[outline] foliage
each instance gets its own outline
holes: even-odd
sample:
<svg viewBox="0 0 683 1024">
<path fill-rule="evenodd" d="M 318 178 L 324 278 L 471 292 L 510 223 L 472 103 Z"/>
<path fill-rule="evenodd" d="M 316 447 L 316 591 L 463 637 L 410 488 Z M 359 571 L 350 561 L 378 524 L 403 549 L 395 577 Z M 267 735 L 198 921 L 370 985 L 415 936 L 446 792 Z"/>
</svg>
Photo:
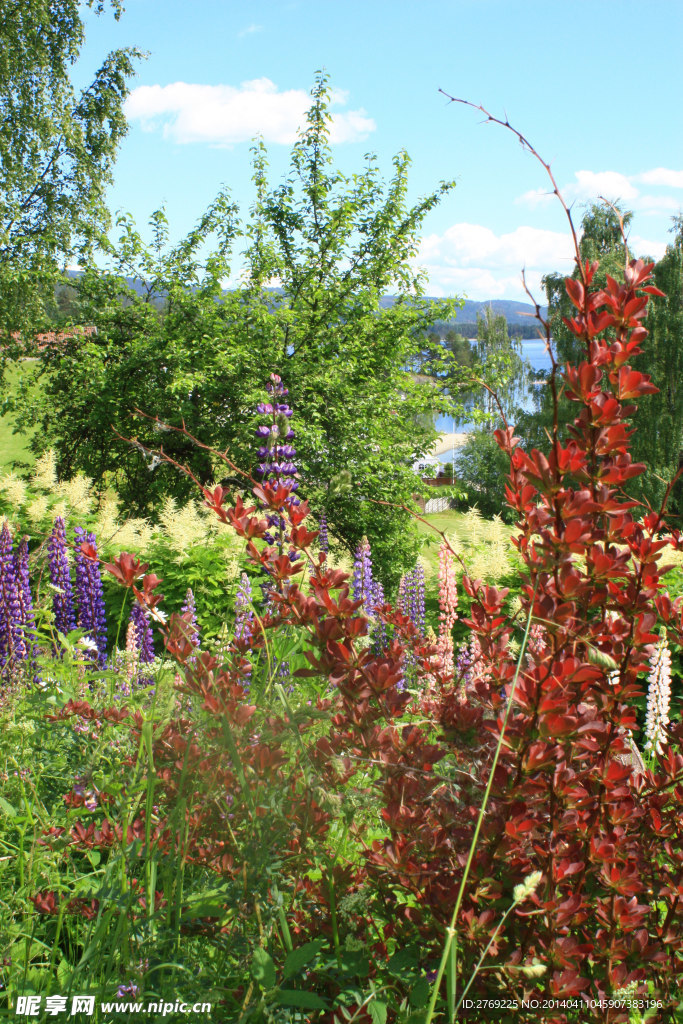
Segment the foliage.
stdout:
<svg viewBox="0 0 683 1024">
<path fill-rule="evenodd" d="M 683 221 L 679 218 L 674 221 L 674 238 L 663 257 L 656 263 L 653 274 L 654 283 L 666 294 L 653 302 L 646 321 L 651 340 L 646 353 L 634 360 L 634 367 L 648 372 L 659 390 L 644 408 L 640 408 L 634 416 L 635 433 L 633 444 L 634 457 L 646 463 L 648 468 L 640 486 L 634 489 L 635 495 L 641 499 L 646 496 L 655 506 L 661 502 L 667 483 L 678 469 L 683 449 L 683 394 L 679 385 L 683 374 Z M 680 483 L 673 490 L 671 505 L 680 518 L 683 514 L 683 494 Z"/>
<path fill-rule="evenodd" d="M 129 414 L 136 406 L 200 437 L 208 446 L 230 451 L 234 462 L 246 471 L 252 463 L 249 411 L 255 407 L 264 367 L 279 367 L 296 407 L 306 407 L 307 415 L 299 430 L 299 454 L 314 509 L 323 511 L 350 555 L 366 532 L 386 584 L 393 585 L 416 552 L 408 513 L 394 509 L 375 514 L 369 499 L 389 498 L 403 505 L 420 486 L 410 467 L 434 439 L 431 411 L 453 409 L 442 381 L 419 382 L 406 373 L 420 332 L 435 314 L 452 314 L 454 302 L 432 303 L 421 300 L 422 280 L 412 268 L 421 223 L 452 185 L 445 184 L 411 208 L 407 201 L 409 159 L 404 152 L 395 157 L 393 178 L 384 185 L 372 155 L 362 171 L 349 178 L 334 168 L 329 141 L 328 90 L 323 76 L 318 77 L 306 126 L 292 150 L 290 175 L 282 185 L 269 186 L 264 145 L 254 145 L 255 202 L 247 225 L 240 230 L 235 209 L 223 193 L 186 241 L 167 252 L 167 230 L 162 211 L 153 216 L 154 244 L 147 249 L 130 221 L 122 221 L 123 234 L 111 251 L 113 266 L 105 273 L 93 265 L 79 281 L 78 322 L 96 325 L 97 336 L 44 355 L 45 382 L 41 398 L 23 402 L 19 428 L 41 424 L 35 444 L 56 446 L 62 476 L 81 470 L 94 479 L 111 481 L 128 506 L 142 512 L 157 508 L 162 497 L 187 498 L 189 483 L 162 464 L 155 470 L 114 433 L 130 436 Z M 193 448 L 186 434 L 166 437 L 166 451 L 179 461 L 188 462 L 204 484 L 213 478 L 215 467 L 207 451 Z M 224 295 L 219 284 L 229 273 L 229 253 L 237 236 L 246 244 L 245 287 Z M 157 441 L 152 423 L 133 428 L 139 444 L 151 450 Z M 220 243 L 200 266 L 198 252 L 217 233 Z M 334 487 L 341 466 L 351 474 L 351 488 Z M 143 295 L 125 283 L 125 276 L 143 282 Z M 397 294 L 389 309 L 379 301 L 390 290 Z M 447 366 L 451 357 L 442 350 L 438 365 Z M 426 427 L 418 424 L 419 415 L 429 414 Z"/>
<path fill-rule="evenodd" d="M 479 363 L 486 368 L 488 377 L 495 380 L 495 398 L 491 390 L 486 390 L 482 396 L 481 406 L 492 417 L 496 418 L 500 411 L 509 420 L 516 407 L 526 396 L 529 365 L 522 357 L 522 346 L 519 338 L 511 339 L 509 335 L 505 316 L 494 312 L 490 305 L 485 308 L 484 315 L 477 314 L 477 354 Z M 492 430 L 492 418 L 488 428 Z"/>
<path fill-rule="evenodd" d="M 505 478 L 508 468 L 507 458 L 497 444 L 492 434 L 484 430 L 478 430 L 470 434 L 464 446 L 459 450 L 456 474 L 459 485 L 466 491 L 466 504 L 476 504 L 484 516 L 501 515 L 506 521 L 513 522 L 513 514 L 505 502 Z"/>
<path fill-rule="evenodd" d="M 117 149 L 126 131 L 123 109 L 134 62 L 141 54 L 132 48 L 110 52 L 89 86 L 77 95 L 70 82 L 70 70 L 78 56 L 85 37 L 82 16 L 77 0 L 4 0 L 0 10 L 0 196 L 0 331 L 34 330 L 44 315 L 44 300 L 50 301 L 61 262 L 90 248 L 108 222 L 105 195 Z M 121 3 L 113 0 L 116 18 L 121 14 Z M 88 7 L 95 7 L 95 0 L 88 0 Z"/>
<path fill-rule="evenodd" d="M 243 555 L 233 533 L 219 523 L 194 499 L 179 506 L 169 498 L 163 507 L 156 526 L 143 519 L 122 517 L 119 500 L 110 492 L 97 504 L 91 481 L 82 476 L 60 481 L 56 475 L 54 455 L 48 452 L 37 464 L 32 479 L 28 482 L 9 472 L 0 477 L 0 522 L 3 515 L 10 517 L 16 537 L 29 536 L 33 571 L 39 578 L 39 590 L 45 597 L 47 593 L 47 541 L 57 515 L 65 519 L 69 527 L 69 545 L 74 550 L 74 528 L 82 527 L 95 534 L 100 555 L 104 560 L 113 558 L 122 546 L 145 557 L 164 580 L 164 591 L 169 608 L 180 610 L 185 600 L 187 588 L 192 588 L 197 600 L 200 626 L 206 638 L 216 638 L 232 610 Z M 110 645 L 114 642 L 119 618 L 122 612 L 122 593 L 105 579 Z"/>
</svg>

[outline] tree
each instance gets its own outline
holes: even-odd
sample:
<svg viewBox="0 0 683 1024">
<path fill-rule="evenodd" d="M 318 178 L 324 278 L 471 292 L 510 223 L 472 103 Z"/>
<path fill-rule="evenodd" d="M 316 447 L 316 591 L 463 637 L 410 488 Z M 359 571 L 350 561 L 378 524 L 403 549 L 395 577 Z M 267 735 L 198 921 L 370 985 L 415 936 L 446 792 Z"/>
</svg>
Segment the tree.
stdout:
<svg viewBox="0 0 683 1024">
<path fill-rule="evenodd" d="M 639 407 L 634 417 L 635 432 L 632 449 L 636 460 L 646 463 L 647 472 L 633 489 L 634 495 L 646 497 L 657 508 L 663 497 L 666 486 L 678 469 L 683 453 L 683 391 L 680 386 L 683 375 L 683 217 L 674 218 L 673 232 L 674 239 L 654 269 L 654 284 L 666 294 L 663 298 L 656 298 L 650 305 L 645 325 L 650 333 L 646 353 L 634 359 L 634 365 L 639 371 L 649 373 L 659 390 L 645 405 Z M 683 487 L 680 482 L 675 486 L 669 508 L 679 516 L 683 515 Z"/>
<path fill-rule="evenodd" d="M 127 129 L 123 109 L 134 59 L 142 55 L 135 49 L 115 50 L 107 56 L 89 86 L 77 95 L 70 81 L 70 70 L 77 58 L 85 36 L 78 0 L 2 0 L 0 14 L 0 333 L 33 328 L 41 318 L 44 299 L 51 300 L 60 263 L 89 249 L 108 222 L 105 195 L 117 149 Z M 121 13 L 120 0 L 111 0 L 117 19 Z M 104 8 L 99 0 L 97 13 Z M 97 0 L 87 0 L 90 8 Z"/>
<path fill-rule="evenodd" d="M 673 225 L 674 240 L 654 269 L 654 282 L 665 294 L 665 298 L 656 298 L 650 305 L 644 325 L 650 333 L 646 353 L 634 358 L 634 367 L 650 375 L 659 392 L 638 408 L 632 418 L 634 459 L 646 464 L 646 472 L 626 485 L 629 495 L 659 507 L 668 483 L 678 468 L 683 444 L 683 395 L 680 389 L 680 381 L 683 374 L 683 220 L 676 218 Z M 604 204 L 593 204 L 582 219 L 580 246 L 582 259 L 600 262 L 596 277 L 598 287 L 604 287 L 609 276 L 618 280 L 623 272 L 625 252 L 622 228 L 627 229 L 632 218 L 630 211 L 623 213 Z M 572 315 L 572 307 L 566 293 L 564 275 L 552 274 L 544 279 L 556 357 L 560 371 L 568 361 L 579 365 L 587 356 L 562 319 Z M 533 413 L 524 415 L 517 425 L 528 449 L 543 446 L 552 422 L 552 396 L 549 387 L 538 388 L 537 410 Z M 558 422 L 562 434 L 575 415 L 575 405 L 560 393 L 558 405 Z M 670 511 L 680 516 L 683 512 L 683 487 L 678 483 L 669 505 Z"/>
<path fill-rule="evenodd" d="M 256 466 L 255 415 L 263 385 L 272 371 L 281 374 L 295 415 L 296 461 L 314 510 L 326 511 L 331 530 L 351 553 L 366 533 L 387 587 L 415 559 L 418 541 L 408 513 L 376 504 L 378 500 L 409 504 L 421 485 L 411 470 L 414 460 L 426 452 L 436 435 L 430 417 L 420 425 L 418 418 L 438 409 L 458 412 L 439 377 L 424 380 L 407 373 L 421 335 L 435 318 L 452 319 L 457 304 L 422 300 L 422 279 L 412 268 L 421 222 L 453 185 L 446 182 L 411 208 L 406 201 L 409 160 L 405 152 L 395 156 L 393 178 L 385 185 L 372 155 L 361 172 L 349 177 L 334 168 L 329 143 L 328 91 L 324 76 L 318 76 L 305 128 L 292 149 L 290 173 L 282 185 L 269 186 L 265 147 L 258 141 L 253 150 L 255 201 L 242 236 L 246 243 L 245 287 L 221 296 L 220 281 L 227 276 L 230 251 L 238 233 L 237 212 L 224 194 L 182 245 L 168 251 L 163 214 L 154 217 L 154 246 L 146 248 L 132 224 L 126 221 L 107 273 L 92 265 L 78 284 L 83 321 L 97 325 L 97 336 L 83 344 L 73 341 L 64 352 L 45 356 L 45 383 L 40 406 L 28 395 L 22 407 L 22 423 L 40 424 L 36 445 L 57 447 L 61 472 L 80 471 L 116 485 L 129 507 L 152 513 L 163 495 L 188 493 L 189 481 L 162 465 L 150 472 L 151 462 L 116 437 L 134 432 L 140 445 L 152 450 L 161 438 L 145 421 L 132 426 L 128 416 L 135 406 L 187 429 L 204 442 L 227 452 L 244 470 Z M 165 434 L 163 448 L 207 482 L 218 470 L 204 451 L 193 448 L 184 435 Z M 201 267 L 197 252 L 218 231 L 219 246 Z M 449 367 L 453 357 L 443 348 L 434 356 L 440 366 Z M 350 488 L 335 485 L 340 469 L 351 472 Z M 125 284 L 125 276 L 145 283 L 135 291 Z M 389 306 L 379 301 L 389 292 L 396 296 Z M 151 300 L 163 295 L 164 309 Z"/>
<path fill-rule="evenodd" d="M 507 419 L 512 416 L 519 401 L 523 400 L 526 393 L 528 365 L 522 357 L 522 347 L 519 339 L 511 340 L 508 333 L 506 317 L 502 314 L 496 314 L 490 305 L 485 308 L 485 315 L 477 315 L 477 338 L 476 349 L 478 361 L 486 370 L 486 377 L 495 391 L 498 401 Z M 480 402 L 484 410 L 493 417 L 497 417 L 499 412 L 498 405 L 490 391 L 483 391 Z M 496 425 L 493 418 L 488 422 L 488 429 L 492 431 Z"/>
</svg>

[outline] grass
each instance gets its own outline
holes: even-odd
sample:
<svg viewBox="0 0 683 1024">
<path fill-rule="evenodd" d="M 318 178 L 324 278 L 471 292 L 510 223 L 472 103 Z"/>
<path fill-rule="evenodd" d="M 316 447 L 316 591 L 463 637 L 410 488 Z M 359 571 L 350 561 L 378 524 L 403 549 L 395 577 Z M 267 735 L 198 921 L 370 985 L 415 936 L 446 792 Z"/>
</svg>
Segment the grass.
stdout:
<svg viewBox="0 0 683 1024">
<path fill-rule="evenodd" d="M 29 449 L 30 435 L 14 432 L 14 417 L 12 411 L 0 416 L 0 472 L 18 468 L 31 467 L 35 461 L 35 456 Z M 14 394 L 18 393 L 22 379 L 33 367 L 35 360 L 28 359 L 8 365 L 5 374 L 5 381 L 4 396 L 6 400 L 12 398 Z"/>
</svg>

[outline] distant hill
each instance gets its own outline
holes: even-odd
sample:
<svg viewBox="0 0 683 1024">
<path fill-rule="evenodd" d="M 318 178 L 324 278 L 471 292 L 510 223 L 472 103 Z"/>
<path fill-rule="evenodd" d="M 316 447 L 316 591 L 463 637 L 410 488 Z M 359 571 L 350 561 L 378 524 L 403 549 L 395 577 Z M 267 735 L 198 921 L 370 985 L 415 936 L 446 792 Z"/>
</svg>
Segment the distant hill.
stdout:
<svg viewBox="0 0 683 1024">
<path fill-rule="evenodd" d="M 457 312 L 456 323 L 476 323 L 478 314 L 483 315 L 486 308 L 490 305 L 494 312 L 505 316 L 509 325 L 527 325 L 532 321 L 535 314 L 535 309 L 531 304 L 513 300 L 494 299 L 481 301 L 464 300 L 463 308 Z M 384 309 L 392 306 L 397 298 L 393 296 L 385 296 L 380 300 L 380 304 Z M 426 297 L 427 301 L 436 302 L 440 299 L 433 297 Z M 547 309 L 543 306 L 541 312 L 545 315 Z"/>
<path fill-rule="evenodd" d="M 536 336 L 536 327 L 534 318 L 535 310 L 531 304 L 513 300 L 495 299 L 482 301 L 464 300 L 463 308 L 458 311 L 454 321 L 435 321 L 434 328 L 445 333 L 446 330 L 453 328 L 467 337 L 476 337 L 477 314 L 484 315 L 485 308 L 490 305 L 494 312 L 505 316 L 509 327 L 518 329 L 510 333 L 521 334 L 520 328 L 528 330 L 528 337 Z M 138 279 L 127 277 L 125 283 L 141 297 L 147 293 L 143 282 Z M 383 296 L 380 300 L 380 308 L 391 308 L 396 301 L 396 296 Z M 154 305 L 163 306 L 164 296 L 162 292 L 155 295 Z M 81 271 L 69 270 L 66 275 L 76 279 L 81 275 Z M 425 302 L 439 302 L 439 298 L 426 296 Z M 281 294 L 281 288 L 267 289 L 275 295 Z M 547 314 L 547 307 L 542 307 L 542 314 Z"/>
</svg>

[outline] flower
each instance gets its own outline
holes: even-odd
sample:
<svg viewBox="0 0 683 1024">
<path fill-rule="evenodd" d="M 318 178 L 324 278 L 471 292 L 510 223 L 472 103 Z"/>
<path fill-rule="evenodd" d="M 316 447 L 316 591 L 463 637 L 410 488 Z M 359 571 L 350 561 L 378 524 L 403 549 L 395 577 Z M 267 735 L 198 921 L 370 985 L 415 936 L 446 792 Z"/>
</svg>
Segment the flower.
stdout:
<svg viewBox="0 0 683 1024">
<path fill-rule="evenodd" d="M 424 570 L 421 564 L 417 563 L 414 569 L 403 575 L 399 586 L 398 605 L 400 611 L 410 619 L 421 634 L 425 632 L 425 583 Z"/>
<path fill-rule="evenodd" d="M 665 730 L 669 722 L 669 714 L 671 698 L 671 655 L 665 640 L 663 638 L 656 646 L 654 652 L 650 658 L 650 672 L 648 678 L 647 712 L 645 728 L 646 741 L 645 748 L 660 755 L 663 751 L 663 745 L 666 741 Z"/>
<path fill-rule="evenodd" d="M 137 663 L 141 665 L 149 665 L 154 661 L 153 634 L 149 619 L 149 613 L 136 601 L 131 611 L 129 630 L 132 625 L 132 637 L 137 653 Z M 140 673 L 137 679 L 138 685 L 146 685 L 151 682 L 151 676 Z"/>
<path fill-rule="evenodd" d="M 60 632 L 65 634 L 76 628 L 76 622 L 73 603 L 73 594 L 67 554 L 65 525 L 63 518 L 58 516 L 55 520 L 53 530 L 48 541 L 48 559 L 50 580 L 55 590 L 53 601 L 53 608 L 55 619 L 55 628 Z"/>
<path fill-rule="evenodd" d="M 78 626 L 86 630 L 97 645 L 98 651 L 97 661 L 100 668 L 104 668 L 106 663 L 106 624 L 103 592 L 95 536 L 79 526 L 75 528 L 76 543 L 75 561 L 76 565 L 76 589 L 78 597 Z"/>
<path fill-rule="evenodd" d="M 250 581 L 248 575 L 242 571 L 235 600 L 235 638 L 241 640 L 250 640 L 252 633 L 253 616 L 252 603 L 252 590 Z"/>
<path fill-rule="evenodd" d="M 11 534 L 6 520 L 0 532 L 0 668 L 11 669 L 16 661 L 26 659 L 28 651 L 24 636 L 24 620 L 20 593 L 22 588 L 16 561 L 14 555 Z"/>
<path fill-rule="evenodd" d="M 327 520 L 326 515 L 323 511 L 320 518 L 320 527 L 318 541 L 320 551 L 327 553 L 329 552 L 329 542 Z"/>
<path fill-rule="evenodd" d="M 365 535 L 356 550 L 353 569 L 352 590 L 354 600 L 363 602 L 365 614 L 370 617 L 374 610 L 375 592 L 372 569 L 371 549 L 368 539 Z"/>
<path fill-rule="evenodd" d="M 270 416 L 270 421 L 267 425 L 261 424 L 256 429 L 256 437 L 262 442 L 257 454 L 261 460 L 258 467 L 262 482 L 285 488 L 288 493 L 285 505 L 292 508 L 300 504 L 299 499 L 294 495 L 299 486 L 297 467 L 292 460 L 296 454 L 296 450 L 287 442 L 294 437 L 294 432 L 289 425 L 288 418 L 293 414 L 289 406 L 281 402 L 260 403 L 257 407 L 259 412 Z M 281 553 L 289 538 L 286 521 L 280 513 L 270 512 L 267 516 L 269 530 L 263 535 L 266 542 L 277 547 Z M 288 394 L 288 389 L 284 388 L 278 374 L 271 374 L 270 381 L 265 387 L 271 397 L 282 398 Z M 301 554 L 291 549 L 288 554 L 291 561 L 298 559 Z"/>
<path fill-rule="evenodd" d="M 447 544 L 443 541 L 439 550 L 439 567 L 438 572 L 439 588 L 440 624 L 437 644 L 444 666 L 444 671 L 448 674 L 453 671 L 453 647 L 452 630 L 457 618 L 457 607 L 458 599 L 456 577 L 453 555 Z"/>
</svg>

